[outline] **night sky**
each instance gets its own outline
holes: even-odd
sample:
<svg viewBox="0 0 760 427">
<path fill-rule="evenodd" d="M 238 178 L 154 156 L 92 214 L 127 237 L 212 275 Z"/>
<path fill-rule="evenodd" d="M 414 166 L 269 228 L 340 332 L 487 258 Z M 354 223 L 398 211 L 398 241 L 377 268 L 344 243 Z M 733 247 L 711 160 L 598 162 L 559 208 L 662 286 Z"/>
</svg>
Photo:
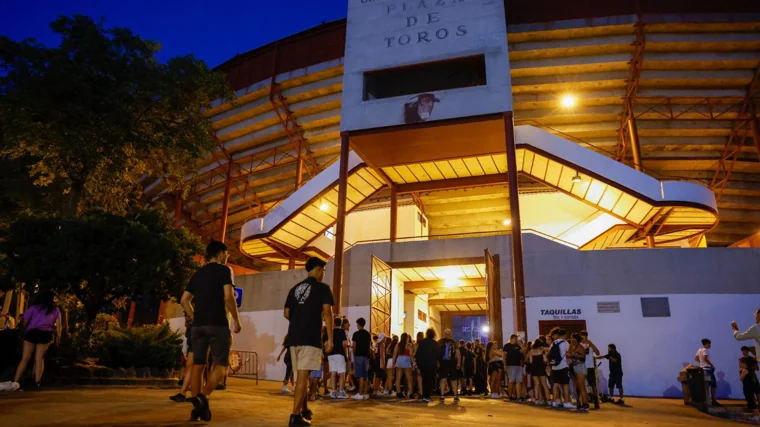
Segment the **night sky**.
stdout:
<svg viewBox="0 0 760 427">
<path fill-rule="evenodd" d="M 107 27 L 117 26 L 126 27 L 142 37 L 160 42 L 162 47 L 159 57 L 162 61 L 177 55 L 192 54 L 206 61 L 209 66 L 214 67 L 238 54 L 320 24 L 346 17 L 347 0 L 205 0 L 20 0 L 0 0 L 0 35 L 16 40 L 34 38 L 47 45 L 58 45 L 58 40 L 48 26 L 58 15 L 82 14 L 96 18 L 105 17 Z"/>
</svg>

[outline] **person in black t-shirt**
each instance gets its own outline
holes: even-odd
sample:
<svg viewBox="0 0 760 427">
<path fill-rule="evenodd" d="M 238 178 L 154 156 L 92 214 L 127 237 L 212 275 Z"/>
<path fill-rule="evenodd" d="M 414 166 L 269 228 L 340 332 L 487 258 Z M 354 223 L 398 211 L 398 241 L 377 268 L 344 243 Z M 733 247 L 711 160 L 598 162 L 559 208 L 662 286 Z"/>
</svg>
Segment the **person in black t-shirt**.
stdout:
<svg viewBox="0 0 760 427">
<path fill-rule="evenodd" d="M 328 285 L 322 283 L 326 262 L 318 258 L 313 257 L 306 261 L 307 278 L 293 287 L 287 297 L 284 309 L 284 317 L 289 320 L 288 335 L 286 344 L 290 350 L 293 368 L 296 372 L 296 385 L 293 409 L 289 422 L 289 426 L 308 426 L 313 412 L 307 408 L 307 386 L 309 379 L 310 371 L 320 370 L 322 366 L 322 346 L 321 337 L 322 321 L 329 326 L 333 321 L 332 307 L 334 302 L 332 293 Z M 332 350 L 333 344 L 333 329 L 328 327 L 324 351 L 329 354 Z"/>
<path fill-rule="evenodd" d="M 450 380 L 451 386 L 454 396 L 454 403 L 458 403 L 460 400 L 458 396 L 458 380 L 461 372 L 462 360 L 457 343 L 453 338 L 451 329 L 445 329 L 443 333 L 443 337 L 438 343 L 439 347 L 438 370 L 438 374 L 440 378 L 440 401 L 442 404 L 445 400 L 446 388 Z"/>
<path fill-rule="evenodd" d="M 595 356 L 595 359 L 607 359 L 609 362 L 609 368 L 610 372 L 608 385 L 610 394 L 610 398 L 612 398 L 614 394 L 614 388 L 617 387 L 619 391 L 619 400 L 615 403 L 623 405 L 624 403 L 624 392 L 622 382 L 623 375 L 621 354 L 617 352 L 615 344 L 608 344 L 608 353 L 605 355 Z"/>
<path fill-rule="evenodd" d="M 360 317 L 356 322 L 358 330 L 352 335 L 352 342 L 354 353 L 355 375 L 359 383 L 358 393 L 351 399 L 362 400 L 369 400 L 368 368 L 371 355 L 371 337 L 369 332 L 365 330 L 366 320 Z"/>
<path fill-rule="evenodd" d="M 181 304 L 186 313 L 192 320 L 192 328 L 191 332 L 194 356 L 191 382 L 192 396 L 190 400 L 194 407 L 190 419 L 210 421 L 211 415 L 207 398 L 224 376 L 228 366 L 232 338 L 226 312 L 230 311 L 234 324 L 233 333 L 240 333 L 241 325 L 235 297 L 233 274 L 231 268 L 226 265 L 228 257 L 227 247 L 223 242 L 213 241 L 206 248 L 206 264 L 192 276 L 188 285 L 181 298 Z M 214 366 L 208 377 L 203 392 L 201 392 L 202 374 L 206 364 L 209 349 Z"/>
<path fill-rule="evenodd" d="M 467 342 L 462 353 L 463 363 L 463 369 L 464 377 L 462 395 L 472 395 L 474 391 L 473 379 L 476 371 L 476 357 L 473 348 L 472 342 Z"/>
<path fill-rule="evenodd" d="M 347 339 L 346 331 L 342 327 L 342 318 L 336 318 L 334 322 L 332 351 L 328 353 L 328 359 L 331 389 L 330 397 L 334 399 L 346 399 L 347 397 L 344 390 L 346 373 Z M 336 389 L 336 377 L 339 377 L 339 387 Z"/>
<path fill-rule="evenodd" d="M 522 380 L 522 368 L 521 364 L 523 348 L 516 334 L 512 334 L 509 341 L 504 345 L 503 349 L 506 360 L 506 364 L 508 379 L 508 398 L 511 400 L 524 399 L 523 385 Z"/>
<path fill-rule="evenodd" d="M 739 359 L 740 378 L 743 386 L 743 391 L 747 404 L 749 410 L 751 410 L 753 415 L 751 421 L 758 422 L 760 414 L 758 408 L 758 400 L 760 400 L 760 383 L 757 378 L 758 362 L 756 358 L 751 356 L 749 347 L 743 346 L 741 349 L 743 357 Z"/>
</svg>

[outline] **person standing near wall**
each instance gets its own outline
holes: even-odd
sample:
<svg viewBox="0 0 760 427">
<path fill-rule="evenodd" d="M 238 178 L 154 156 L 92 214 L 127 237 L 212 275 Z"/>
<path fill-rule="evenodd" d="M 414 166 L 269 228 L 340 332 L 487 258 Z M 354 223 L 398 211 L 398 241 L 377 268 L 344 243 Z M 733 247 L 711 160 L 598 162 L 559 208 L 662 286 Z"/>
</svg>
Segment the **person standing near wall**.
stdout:
<svg viewBox="0 0 760 427">
<path fill-rule="evenodd" d="M 240 333 L 241 325 L 235 297 L 233 273 L 230 267 L 226 265 L 229 256 L 226 244 L 213 240 L 207 247 L 205 256 L 207 263 L 192 276 L 188 285 L 181 298 L 181 304 L 187 315 L 193 320 L 191 333 L 194 353 L 191 382 L 192 396 L 190 400 L 194 407 L 190 417 L 195 421 L 199 418 L 210 422 L 211 414 L 208 398 L 228 368 L 231 345 L 231 333 L 226 311 L 231 312 L 234 323 L 234 333 Z M 202 374 L 207 362 L 209 352 L 214 366 L 202 391 Z"/>
<path fill-rule="evenodd" d="M 751 326 L 748 330 L 744 332 L 740 332 L 738 325 L 735 321 L 730 324 L 733 330 L 735 339 L 739 341 L 748 340 L 754 340 L 754 351 L 756 359 L 760 361 L 760 308 L 754 313 L 755 317 L 755 324 Z"/>
<path fill-rule="evenodd" d="M 436 334 L 434 329 L 428 328 L 425 334 L 425 338 L 419 343 L 415 355 L 415 359 L 422 378 L 422 397 L 423 402 L 428 403 L 432 402 L 431 397 L 435 383 L 439 349 L 438 344 L 435 339 Z"/>
<path fill-rule="evenodd" d="M 367 322 L 363 317 L 356 320 L 357 330 L 352 337 L 352 341 L 354 356 L 355 370 L 355 376 L 358 382 L 358 393 L 351 398 L 358 400 L 369 400 L 369 394 L 368 371 L 371 351 L 371 337 L 369 333 L 365 328 Z"/>
<path fill-rule="evenodd" d="M 321 369 L 322 353 L 321 329 L 323 320 L 328 326 L 333 320 L 332 307 L 334 303 L 333 295 L 328 285 L 323 283 L 325 262 L 317 257 L 307 259 L 306 266 L 308 277 L 290 290 L 286 300 L 283 314 L 285 318 L 289 320 L 288 335 L 286 345 L 290 348 L 293 367 L 296 372 L 296 386 L 293 407 L 288 426 L 311 426 L 312 411 L 308 408 L 307 399 L 307 387 L 310 371 Z M 333 328 L 327 327 L 328 338 L 325 343 L 325 349 L 328 353 L 332 350 L 333 342 Z"/>
<path fill-rule="evenodd" d="M 760 414 L 758 410 L 758 402 L 760 399 L 760 384 L 756 374 L 758 370 L 758 362 L 756 358 L 751 356 L 749 347 L 743 346 L 741 349 L 743 357 L 738 360 L 740 373 L 740 377 L 743 387 L 743 391 L 747 404 L 749 410 L 751 410 L 753 415 L 749 421 L 759 422 Z"/>
<path fill-rule="evenodd" d="M 710 358 L 711 341 L 705 337 L 702 341 L 702 347 L 698 349 L 695 359 L 703 370 L 706 377 L 706 381 L 709 381 L 711 394 L 712 404 L 714 406 L 720 406 L 716 399 L 717 382 L 715 374 L 715 367 Z"/>
<path fill-rule="evenodd" d="M 619 400 L 613 403 L 621 405 L 625 405 L 624 398 L 624 391 L 622 382 L 623 378 L 622 362 L 622 358 L 619 352 L 617 352 L 615 344 L 608 344 L 608 353 L 605 355 L 595 356 L 595 359 L 607 359 L 609 362 L 609 379 L 608 386 L 611 400 L 614 395 L 614 389 L 618 387 L 619 393 Z"/>
<path fill-rule="evenodd" d="M 522 377 L 521 357 L 523 349 L 521 345 L 518 342 L 518 337 L 516 334 L 512 334 L 508 342 L 503 347 L 504 353 L 506 360 L 506 367 L 508 379 L 508 385 L 507 398 L 510 400 L 524 400 Z"/>
</svg>

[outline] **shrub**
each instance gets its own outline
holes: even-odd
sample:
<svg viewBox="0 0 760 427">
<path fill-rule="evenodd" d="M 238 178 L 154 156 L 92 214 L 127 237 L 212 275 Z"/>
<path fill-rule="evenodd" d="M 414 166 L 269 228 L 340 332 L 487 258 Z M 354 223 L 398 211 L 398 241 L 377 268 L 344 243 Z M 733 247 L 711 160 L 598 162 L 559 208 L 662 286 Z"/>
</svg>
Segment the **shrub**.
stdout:
<svg viewBox="0 0 760 427">
<path fill-rule="evenodd" d="M 149 325 L 138 327 L 121 327 L 117 325 L 111 325 L 106 329 L 93 332 L 91 343 L 93 351 L 99 359 L 99 364 L 112 368 L 140 368 L 144 367 L 170 370 L 179 368 L 183 340 L 181 335 L 171 329 L 167 323 L 160 325 Z"/>
</svg>

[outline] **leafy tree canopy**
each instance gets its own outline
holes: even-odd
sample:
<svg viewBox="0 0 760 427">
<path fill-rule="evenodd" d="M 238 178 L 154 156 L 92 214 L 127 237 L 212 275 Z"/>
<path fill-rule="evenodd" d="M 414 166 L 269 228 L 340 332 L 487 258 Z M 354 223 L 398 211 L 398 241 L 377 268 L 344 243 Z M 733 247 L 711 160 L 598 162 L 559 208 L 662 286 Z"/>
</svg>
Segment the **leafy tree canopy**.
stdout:
<svg viewBox="0 0 760 427">
<path fill-rule="evenodd" d="M 52 188 L 61 195 L 62 211 L 70 216 L 79 214 L 92 207 L 116 213 L 125 213 L 141 195 L 140 181 L 143 176 L 165 177 L 170 191 L 185 190 L 185 177 L 197 170 L 198 161 L 214 146 L 210 133 L 210 122 L 201 112 L 215 100 L 231 94 L 222 74 L 211 71 L 203 62 L 191 56 L 177 57 L 161 64 L 155 57 L 160 48 L 159 43 L 143 39 L 124 28 L 108 28 L 88 17 L 76 15 L 72 17 L 60 17 L 51 24 L 52 30 L 62 37 L 58 47 L 47 47 L 32 40 L 17 42 L 0 36 L 0 150 L 2 166 L 14 159 L 27 172 L 36 186 Z"/>
<path fill-rule="evenodd" d="M 93 321 L 100 310 L 119 298 L 141 296 L 155 302 L 181 293 L 189 279 L 199 266 L 193 260 L 194 255 L 202 252 L 203 248 L 199 238 L 182 229 L 174 229 L 164 213 L 156 209 L 140 211 L 137 215 L 126 217 L 98 211 L 71 218 L 22 216 L 11 225 L 3 242 L 3 253 L 6 257 L 7 270 L 5 282 L 25 283 L 28 290 L 49 289 L 61 294 L 74 294 L 84 306 L 88 320 Z"/>
</svg>

